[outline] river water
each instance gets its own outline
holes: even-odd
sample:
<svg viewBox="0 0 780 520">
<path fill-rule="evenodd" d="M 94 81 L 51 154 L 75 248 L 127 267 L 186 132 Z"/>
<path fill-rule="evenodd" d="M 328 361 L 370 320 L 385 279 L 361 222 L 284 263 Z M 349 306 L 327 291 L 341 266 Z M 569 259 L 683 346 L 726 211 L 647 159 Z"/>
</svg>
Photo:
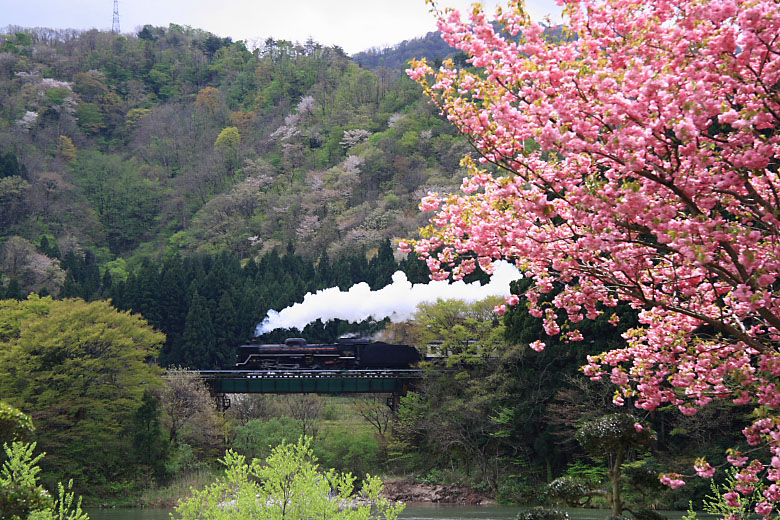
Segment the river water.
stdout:
<svg viewBox="0 0 780 520">
<path fill-rule="evenodd" d="M 407 504 L 406 508 L 400 516 L 400 520 L 514 520 L 517 514 L 526 509 L 521 507 L 496 505 L 482 506 L 464 506 L 441 504 Z M 171 511 L 158 509 L 103 509 L 88 511 L 91 520 L 170 520 Z M 568 509 L 571 520 L 604 520 L 609 514 L 609 510 L 577 509 Z M 685 512 L 677 511 L 658 511 L 670 520 L 680 520 Z M 702 520 L 709 520 L 717 517 L 699 513 L 698 518 Z"/>
</svg>

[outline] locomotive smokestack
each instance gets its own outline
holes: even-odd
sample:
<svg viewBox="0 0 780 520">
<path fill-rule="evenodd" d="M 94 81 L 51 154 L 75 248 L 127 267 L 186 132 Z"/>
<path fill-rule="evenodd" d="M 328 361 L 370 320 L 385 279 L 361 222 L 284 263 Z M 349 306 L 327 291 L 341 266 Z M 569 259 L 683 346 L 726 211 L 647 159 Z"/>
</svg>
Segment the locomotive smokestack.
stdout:
<svg viewBox="0 0 780 520">
<path fill-rule="evenodd" d="M 427 284 L 411 284 L 403 272 L 397 271 L 392 277 L 393 283 L 377 291 L 371 291 L 367 283 L 356 284 L 347 291 L 342 291 L 337 287 L 330 288 L 306 294 L 302 303 L 297 303 L 278 312 L 271 310 L 263 322 L 256 327 L 256 336 L 281 328 L 302 328 L 318 319 L 326 322 L 335 319 L 358 322 L 371 318 L 379 320 L 389 317 L 394 321 L 402 321 L 411 317 L 420 303 L 433 302 L 439 299 L 454 299 L 472 303 L 490 296 L 510 296 L 509 283 L 522 277 L 516 267 L 504 261 L 494 262 L 495 269 L 489 283 L 483 286 L 478 282 L 467 284 L 461 280 L 451 283 L 447 281 L 432 281 Z"/>
</svg>

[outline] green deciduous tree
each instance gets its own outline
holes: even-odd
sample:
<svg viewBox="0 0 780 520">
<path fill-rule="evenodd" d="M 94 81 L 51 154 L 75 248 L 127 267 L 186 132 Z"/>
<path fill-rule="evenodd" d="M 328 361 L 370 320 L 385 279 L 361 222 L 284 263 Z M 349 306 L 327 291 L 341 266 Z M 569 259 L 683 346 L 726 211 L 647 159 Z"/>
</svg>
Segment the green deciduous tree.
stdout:
<svg viewBox="0 0 780 520">
<path fill-rule="evenodd" d="M 303 438 L 296 444 L 283 443 L 274 449 L 264 463 L 256 458 L 248 465 L 244 456 L 228 451 L 222 462 L 226 467 L 225 475 L 203 490 L 195 492 L 192 497 L 181 502 L 176 509 L 182 520 L 215 520 L 263 518 L 278 520 L 314 518 L 334 520 L 395 520 L 404 505 L 391 505 L 386 499 L 378 498 L 383 486 L 378 478 L 368 476 L 364 479 L 360 495 L 363 501 L 355 502 L 353 496 L 355 477 L 348 474 L 338 474 L 333 470 L 319 472 L 308 439 Z"/>
<path fill-rule="evenodd" d="M 453 366 L 460 364 L 482 364 L 500 348 L 508 343 L 504 340 L 504 325 L 494 311 L 495 306 L 502 302 L 501 298 L 495 297 L 472 303 L 467 303 L 457 300 L 439 300 L 434 303 L 424 303 L 419 306 L 412 322 L 416 345 L 421 348 L 429 347 L 434 355 L 445 357 L 448 365 Z"/>
<path fill-rule="evenodd" d="M 58 141 L 58 153 L 66 162 L 71 163 L 75 162 L 78 155 L 78 151 L 73 142 L 69 137 L 64 135 L 60 135 Z"/>
<path fill-rule="evenodd" d="M 100 301 L 88 303 L 77 299 L 57 301 L 32 296 L 24 301 L 0 301 L 0 393 L 11 404 L 29 412 L 36 423 L 39 445 L 50 454 L 44 464 L 50 475 L 75 477 L 80 486 L 98 485 L 120 476 L 131 462 L 121 456 L 130 448 L 127 429 L 142 401 L 144 390 L 159 385 L 159 370 L 150 364 L 164 338 L 162 334 L 152 330 L 140 316 L 118 312 L 105 302 Z"/>
<path fill-rule="evenodd" d="M 221 155 L 231 171 L 238 165 L 238 155 L 241 138 L 237 127 L 231 126 L 223 129 L 219 134 L 214 144 L 215 150 Z"/>
<path fill-rule="evenodd" d="M 78 158 L 74 165 L 74 174 L 77 184 L 83 191 L 99 218 L 105 230 L 110 248 L 119 251 L 134 247 L 140 240 L 154 225 L 161 198 L 160 187 L 143 175 L 143 169 L 140 163 L 134 159 L 126 159 L 121 156 L 86 150 L 78 154 Z"/>
<path fill-rule="evenodd" d="M 270 453 L 272 448 L 284 442 L 290 443 L 300 437 L 301 427 L 300 421 L 288 416 L 282 416 L 266 420 L 252 419 L 244 425 L 235 427 L 235 436 L 232 445 L 240 454 L 245 456 L 249 459 L 265 459 Z"/>
<path fill-rule="evenodd" d="M 80 103 L 76 110 L 76 114 L 79 126 L 86 132 L 90 134 L 97 134 L 104 130 L 106 126 L 105 120 L 99 106 L 93 103 Z"/>
</svg>

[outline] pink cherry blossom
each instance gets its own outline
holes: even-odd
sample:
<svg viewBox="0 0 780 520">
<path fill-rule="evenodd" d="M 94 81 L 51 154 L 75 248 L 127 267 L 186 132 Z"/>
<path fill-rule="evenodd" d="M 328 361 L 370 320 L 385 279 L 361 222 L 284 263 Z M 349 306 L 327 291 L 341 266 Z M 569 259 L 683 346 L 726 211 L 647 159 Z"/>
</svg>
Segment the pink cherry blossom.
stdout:
<svg viewBox="0 0 780 520">
<path fill-rule="evenodd" d="M 618 387 L 615 403 L 630 401 L 647 412 L 669 403 L 689 415 L 714 400 L 729 400 L 759 414 L 744 432 L 747 443 L 780 458 L 780 232 L 780 91 L 780 3 L 774 0 L 562 0 L 568 30 L 577 37 L 553 41 L 514 4 L 496 22 L 518 38 L 505 39 L 478 6 L 463 17 L 456 11 L 438 12 L 438 26 L 446 42 L 467 54 L 474 71 L 446 62 L 436 71 L 423 61 L 414 61 L 409 71 L 445 117 L 467 136 L 480 155 L 462 160 L 469 173 L 459 194 L 428 194 L 420 206 L 433 214 L 422 238 L 407 245 L 425 258 L 436 279 L 467 274 L 477 267 L 489 272 L 495 259 L 511 259 L 534 284 L 522 296 L 549 335 L 571 334 L 570 323 L 596 318 L 622 301 L 639 310 L 640 327 L 626 332 L 623 347 L 588 358 L 584 373 L 594 379 L 610 377 Z M 764 495 L 773 508 L 780 497 L 771 483 Z M 750 473 L 770 483 L 777 471 Z M 542 296 L 555 289 L 560 288 L 550 306 Z M 733 458 L 742 468 L 749 459 L 736 454 Z M 741 489 L 756 488 L 756 483 L 744 481 Z"/>
<path fill-rule="evenodd" d="M 677 489 L 685 485 L 685 481 L 680 478 L 679 479 L 680 475 L 676 474 L 662 474 L 660 478 L 661 483 L 673 489 Z"/>
<path fill-rule="evenodd" d="M 698 476 L 704 478 L 712 478 L 715 473 L 715 469 L 707 462 L 702 459 L 698 459 L 695 464 L 694 468 Z"/>
<path fill-rule="evenodd" d="M 755 506 L 755 512 L 761 515 L 766 517 L 770 515 L 773 509 L 773 507 L 770 503 L 766 501 L 762 501 Z"/>
<path fill-rule="evenodd" d="M 735 492 L 731 491 L 724 494 L 723 497 L 727 505 L 734 507 L 739 507 L 740 503 L 739 499 L 739 495 Z"/>
<path fill-rule="evenodd" d="M 735 455 L 730 455 L 726 457 L 729 463 L 736 467 L 741 467 L 745 465 L 748 460 L 748 457 L 742 456 L 738 453 Z"/>
</svg>

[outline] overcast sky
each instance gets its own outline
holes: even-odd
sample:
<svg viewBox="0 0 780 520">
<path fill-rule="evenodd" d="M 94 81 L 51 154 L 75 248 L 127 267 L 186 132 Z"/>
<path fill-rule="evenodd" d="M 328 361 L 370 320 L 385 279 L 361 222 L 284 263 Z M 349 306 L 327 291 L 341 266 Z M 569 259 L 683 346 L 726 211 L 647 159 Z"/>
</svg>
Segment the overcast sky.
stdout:
<svg viewBox="0 0 780 520">
<path fill-rule="evenodd" d="M 324 45 L 338 45 L 351 54 L 373 47 L 385 47 L 435 30 L 435 22 L 424 0 L 119 0 L 120 24 L 122 33 L 135 32 L 146 24 L 165 27 L 172 23 L 204 29 L 223 37 L 229 36 L 236 40 L 264 40 L 268 37 L 303 42 L 309 37 Z M 90 29 L 111 29 L 114 0 L 0 0 L 0 28 L 8 26 Z M 560 21 L 560 9 L 553 0 L 529 0 L 526 5 L 533 19 L 540 20 L 549 14 L 553 21 Z M 438 0 L 436 5 L 467 9 L 472 0 Z M 499 0 L 483 1 L 491 13 Z"/>
</svg>

